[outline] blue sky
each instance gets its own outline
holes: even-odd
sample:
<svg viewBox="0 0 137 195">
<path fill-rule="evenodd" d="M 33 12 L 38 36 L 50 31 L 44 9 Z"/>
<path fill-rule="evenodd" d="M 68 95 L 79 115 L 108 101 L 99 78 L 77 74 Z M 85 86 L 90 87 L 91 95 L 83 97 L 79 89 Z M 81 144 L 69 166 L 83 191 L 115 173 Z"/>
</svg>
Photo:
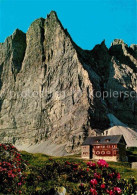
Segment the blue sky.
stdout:
<svg viewBox="0 0 137 195">
<path fill-rule="evenodd" d="M 40 17 L 46 18 L 47 14 L 52 10 L 56 11 L 60 20 L 65 28 L 67 28 L 72 38 L 78 45 L 84 49 L 91 49 L 97 44 L 101 42 L 105 39 L 106 41 L 106 45 L 109 47 L 112 41 L 116 38 L 122 39 L 129 45 L 134 43 L 137 44 L 137 0 L 68 0 L 6 0 L 0 0 L 0 42 L 4 42 L 5 38 L 13 33 L 16 28 L 18 28 L 23 31 L 26 32 L 32 22 L 36 19 Z"/>
</svg>

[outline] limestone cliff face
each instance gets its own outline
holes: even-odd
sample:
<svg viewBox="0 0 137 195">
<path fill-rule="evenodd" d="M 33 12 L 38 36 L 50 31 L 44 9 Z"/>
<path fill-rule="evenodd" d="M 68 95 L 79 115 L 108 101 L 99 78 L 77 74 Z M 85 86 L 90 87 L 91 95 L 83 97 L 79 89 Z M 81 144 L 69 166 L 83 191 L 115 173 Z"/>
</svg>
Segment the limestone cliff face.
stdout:
<svg viewBox="0 0 137 195">
<path fill-rule="evenodd" d="M 101 95 L 97 97 L 97 93 L 105 91 L 113 90 L 137 91 L 137 61 L 136 44 L 129 47 L 120 40 L 115 40 L 112 44 L 111 48 L 107 49 L 104 42 L 97 46 L 91 51 L 85 51 L 79 48 L 72 40 L 70 36 L 60 23 L 55 12 L 51 12 L 46 19 L 40 18 L 32 23 L 27 33 L 25 34 L 19 30 L 15 31 L 12 36 L 8 37 L 4 43 L 0 44 L 0 141 L 7 141 L 12 142 L 17 145 L 41 143 L 50 140 L 50 142 L 58 145 L 63 144 L 65 151 L 69 153 L 78 151 L 85 137 L 98 131 L 102 131 L 109 127 L 109 121 L 107 114 L 111 112 L 117 116 L 121 120 L 132 126 L 136 126 L 135 121 L 137 118 L 136 103 L 135 98 L 130 98 L 124 99 L 124 96 L 116 98 L 106 97 L 104 100 Z"/>
</svg>

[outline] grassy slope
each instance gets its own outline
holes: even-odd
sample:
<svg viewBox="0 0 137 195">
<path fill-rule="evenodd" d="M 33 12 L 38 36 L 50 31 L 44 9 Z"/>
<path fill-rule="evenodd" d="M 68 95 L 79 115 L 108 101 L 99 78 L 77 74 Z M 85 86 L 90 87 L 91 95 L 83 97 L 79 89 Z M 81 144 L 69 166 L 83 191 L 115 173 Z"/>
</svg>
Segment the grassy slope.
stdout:
<svg viewBox="0 0 137 195">
<path fill-rule="evenodd" d="M 131 177 L 132 176 L 136 178 L 137 181 L 137 170 L 135 169 L 131 169 L 130 167 L 130 163 L 126 162 L 108 162 L 110 166 L 118 170 L 119 173 L 121 174 L 122 178 L 127 179 Z M 40 166 L 40 167 L 44 166 L 46 162 L 48 162 L 50 157 L 46 155 L 42 154 L 37 154 L 39 153 L 33 154 L 29 153 L 22 151 L 24 152 L 21 152 L 23 156 L 23 158 L 29 162 L 30 166 L 34 167 L 36 166 Z M 69 161 L 78 163 L 76 162 L 82 162 L 83 164 L 83 160 L 79 158 L 81 157 L 77 155 L 73 155 L 75 156 L 59 157 L 52 157 L 52 159 L 54 159 L 58 161 Z"/>
</svg>

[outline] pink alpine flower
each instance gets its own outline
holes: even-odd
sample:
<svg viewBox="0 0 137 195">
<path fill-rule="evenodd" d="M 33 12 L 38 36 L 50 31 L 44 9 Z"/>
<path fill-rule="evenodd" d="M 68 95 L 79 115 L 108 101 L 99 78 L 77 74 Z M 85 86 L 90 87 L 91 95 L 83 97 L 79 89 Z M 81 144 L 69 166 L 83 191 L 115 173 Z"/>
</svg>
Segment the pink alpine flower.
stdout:
<svg viewBox="0 0 137 195">
<path fill-rule="evenodd" d="M 122 190 L 118 187 L 114 187 L 114 191 L 118 193 L 119 194 L 123 193 L 122 192 Z"/>
<path fill-rule="evenodd" d="M 101 175 L 100 174 L 95 172 L 94 175 L 95 178 L 97 179 L 101 179 Z"/>
<path fill-rule="evenodd" d="M 21 186 L 23 184 L 20 182 L 19 181 L 18 186 Z"/>
<path fill-rule="evenodd" d="M 101 184 L 101 188 L 104 189 L 106 188 L 105 184 Z"/>
<path fill-rule="evenodd" d="M 115 191 L 114 193 L 111 189 L 110 191 L 108 190 L 107 189 L 107 194 L 111 195 L 115 195 Z"/>
<path fill-rule="evenodd" d="M 117 173 L 117 178 L 119 181 L 121 177 L 120 174 L 121 173 Z"/>
<path fill-rule="evenodd" d="M 99 159 L 97 163 L 98 165 L 98 166 L 102 168 L 103 167 L 108 167 L 108 164 L 105 160 L 101 159 L 100 160 Z"/>
<path fill-rule="evenodd" d="M 87 166 L 90 166 L 91 165 L 91 161 L 89 161 L 88 163 L 87 161 Z"/>
<path fill-rule="evenodd" d="M 97 191 L 95 189 L 91 188 L 90 191 L 92 195 L 97 195 Z"/>
<path fill-rule="evenodd" d="M 98 183 L 96 179 L 93 179 L 89 182 L 93 185 L 97 185 L 97 183 Z"/>
<path fill-rule="evenodd" d="M 93 169 L 97 168 L 96 167 L 96 163 L 90 162 L 90 160 L 87 164 L 87 166 L 88 166 Z"/>
</svg>

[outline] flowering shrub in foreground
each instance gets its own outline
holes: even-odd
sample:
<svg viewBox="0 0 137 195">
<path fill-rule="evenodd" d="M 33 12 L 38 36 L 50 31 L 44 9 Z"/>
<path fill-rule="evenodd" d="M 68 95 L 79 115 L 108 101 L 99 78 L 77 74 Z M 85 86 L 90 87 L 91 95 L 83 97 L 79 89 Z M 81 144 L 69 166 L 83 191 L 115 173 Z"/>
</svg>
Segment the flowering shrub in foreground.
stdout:
<svg viewBox="0 0 137 195">
<path fill-rule="evenodd" d="M 7 194 L 16 194 L 31 195 L 29 194 L 38 195 L 53 195 L 58 187 L 65 187 L 69 195 L 131 195 L 136 195 L 136 188 L 137 186 L 134 179 L 127 180 L 121 179 L 120 173 L 119 173 L 114 169 L 110 167 L 107 162 L 101 159 L 96 163 L 91 161 L 86 163 L 81 160 L 75 159 L 70 159 L 67 162 L 65 158 L 54 159 L 56 160 L 46 157 L 45 163 L 43 160 L 36 165 L 35 158 L 30 162 L 29 169 L 27 172 L 27 177 L 25 176 L 24 171 L 26 168 L 25 162 L 22 159 L 21 155 L 13 145 L 7 144 L 0 144 L 0 193 Z M 32 154 L 27 154 L 23 157 L 28 160 L 32 157 L 33 158 Z M 26 182 L 24 186 L 24 182 Z"/>
<path fill-rule="evenodd" d="M 52 195 L 56 188 L 63 186 L 66 190 L 69 195 L 136 195 L 136 188 L 137 186 L 134 179 L 127 180 L 121 179 L 120 174 L 114 169 L 110 167 L 107 162 L 103 160 L 99 160 L 97 163 L 91 162 L 86 163 L 81 161 L 75 160 L 70 159 L 69 161 L 65 161 L 61 158 L 58 160 L 50 159 L 46 162 L 44 166 L 37 166 L 31 167 L 31 172 L 28 177 L 26 183 L 27 187 L 26 191 L 30 194 Z"/>
<path fill-rule="evenodd" d="M 134 179 L 129 180 L 131 181 L 120 180 L 120 173 L 116 172 L 117 171 L 109 167 L 109 166 L 107 162 L 105 160 L 101 159 L 97 161 L 97 164 L 96 164 L 92 162 L 88 162 L 87 165 L 89 167 L 90 171 L 88 170 L 91 180 L 87 183 L 81 183 L 79 187 L 80 189 L 80 194 L 83 195 L 81 194 L 102 195 L 108 194 L 111 195 L 115 195 L 122 194 L 129 195 L 133 194 L 134 195 L 136 193 L 135 191 L 137 187 Z"/>
<path fill-rule="evenodd" d="M 108 164 L 105 160 L 101 159 L 97 161 L 97 163 L 91 162 L 91 161 L 87 163 L 87 168 L 83 169 L 81 169 L 80 165 L 77 164 L 77 167 L 75 163 L 75 167 L 76 167 L 74 170 L 74 164 L 72 163 L 67 162 L 65 163 L 67 167 L 67 171 L 70 172 L 69 175 L 68 179 L 72 182 L 76 182 L 81 181 L 81 183 L 79 186 L 79 192 L 77 192 L 77 194 L 86 195 L 117 195 L 121 194 L 129 195 L 133 194 L 134 195 L 136 193 L 135 190 L 136 186 L 134 178 L 129 181 L 127 181 L 123 179 L 121 179 L 120 174 L 114 169 L 110 168 Z"/>
<path fill-rule="evenodd" d="M 25 171 L 26 166 L 24 161 L 22 160 L 21 155 L 13 145 L 9 144 L 0 144 L 0 192 L 5 193 L 11 194 L 15 193 L 16 194 L 20 194 L 21 192 L 21 187 L 23 183 L 24 185 L 25 179 L 25 174 L 23 174 L 24 169 Z"/>
</svg>

